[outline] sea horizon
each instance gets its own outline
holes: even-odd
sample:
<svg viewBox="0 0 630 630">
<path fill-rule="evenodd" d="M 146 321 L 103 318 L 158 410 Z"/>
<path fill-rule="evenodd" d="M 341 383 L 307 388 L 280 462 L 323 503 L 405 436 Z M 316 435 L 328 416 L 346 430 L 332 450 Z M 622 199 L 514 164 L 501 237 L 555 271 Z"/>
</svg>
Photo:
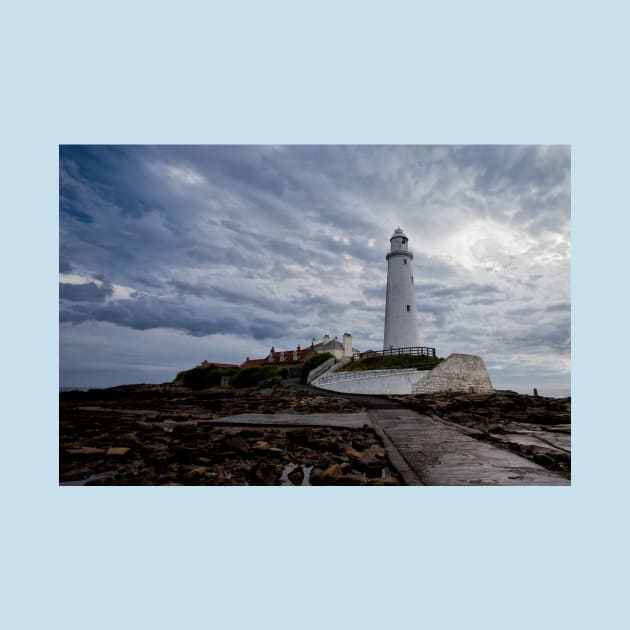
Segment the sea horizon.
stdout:
<svg viewBox="0 0 630 630">
<path fill-rule="evenodd" d="M 93 385 L 89 386 L 59 386 L 59 392 L 99 390 L 108 389 L 114 387 L 141 385 L 147 385 L 147 383 L 122 383 L 117 385 L 97 386 Z M 571 390 L 567 388 L 537 388 L 539 396 L 558 398 L 562 398 L 571 397 Z M 494 388 L 498 391 L 514 391 L 520 394 L 529 395 L 533 395 L 533 387 L 527 391 L 524 391 L 523 388 L 514 389 L 507 387 L 502 387 L 500 388 Z"/>
</svg>

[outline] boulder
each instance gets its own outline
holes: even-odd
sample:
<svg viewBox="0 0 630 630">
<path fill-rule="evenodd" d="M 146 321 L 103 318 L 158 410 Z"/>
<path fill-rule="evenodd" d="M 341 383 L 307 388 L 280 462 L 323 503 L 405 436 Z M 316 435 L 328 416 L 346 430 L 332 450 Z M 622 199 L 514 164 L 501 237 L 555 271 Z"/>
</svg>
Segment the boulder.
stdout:
<svg viewBox="0 0 630 630">
<path fill-rule="evenodd" d="M 342 466 L 339 464 L 333 464 L 321 473 L 321 482 L 324 484 L 333 484 L 339 480 L 343 474 Z"/>
<path fill-rule="evenodd" d="M 338 485 L 350 485 L 354 486 L 363 485 L 366 483 L 366 478 L 361 475 L 357 473 L 349 473 L 341 476 L 337 481 Z"/>
<path fill-rule="evenodd" d="M 300 428 L 288 432 L 287 439 L 292 442 L 304 446 L 308 446 L 313 438 L 313 430 L 310 428 Z"/>
<path fill-rule="evenodd" d="M 129 449 L 131 448 L 123 447 L 110 447 L 112 448 L 108 448 L 105 454 L 108 455 L 113 455 L 117 456 L 124 455 L 131 450 Z"/>
<path fill-rule="evenodd" d="M 92 455 L 101 454 L 105 453 L 105 449 L 92 447 L 80 447 L 76 448 L 71 448 L 67 449 L 67 454 L 78 455 Z"/>
<path fill-rule="evenodd" d="M 289 479 L 293 485 L 301 485 L 304 478 L 304 471 L 302 466 L 298 465 L 287 475 Z"/>
<path fill-rule="evenodd" d="M 276 485 L 280 476 L 277 468 L 275 465 L 266 463 L 258 463 L 254 470 L 254 478 L 260 485 L 271 486 Z"/>
<path fill-rule="evenodd" d="M 231 438 L 228 438 L 222 441 L 222 449 L 234 451 L 238 453 L 244 454 L 248 454 L 250 451 L 250 446 L 243 438 L 239 437 L 235 437 Z"/>
</svg>

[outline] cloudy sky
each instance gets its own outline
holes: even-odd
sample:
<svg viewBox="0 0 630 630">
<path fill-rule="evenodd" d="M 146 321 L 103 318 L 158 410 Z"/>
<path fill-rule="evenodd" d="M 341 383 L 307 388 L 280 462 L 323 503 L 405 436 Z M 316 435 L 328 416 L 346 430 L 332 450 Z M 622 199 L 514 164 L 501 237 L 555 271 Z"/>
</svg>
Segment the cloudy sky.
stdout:
<svg viewBox="0 0 630 630">
<path fill-rule="evenodd" d="M 61 146 L 60 155 L 60 386 L 106 386 L 135 382 L 163 382 L 203 360 L 237 363 L 266 355 L 272 345 L 281 350 L 310 343 L 311 338 L 352 332 L 354 346 L 362 350 L 382 348 L 387 263 L 385 257 L 392 231 L 399 225 L 406 231 L 412 251 L 421 343 L 436 347 L 439 357 L 456 351 L 483 355 L 495 387 L 562 395 L 570 389 L 570 149 L 564 146 Z"/>
</svg>

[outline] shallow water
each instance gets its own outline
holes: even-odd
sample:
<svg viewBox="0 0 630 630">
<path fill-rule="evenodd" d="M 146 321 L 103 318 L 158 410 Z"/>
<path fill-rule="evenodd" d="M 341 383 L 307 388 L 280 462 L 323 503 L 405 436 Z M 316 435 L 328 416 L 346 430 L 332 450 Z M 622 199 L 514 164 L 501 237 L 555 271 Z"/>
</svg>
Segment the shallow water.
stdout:
<svg viewBox="0 0 630 630">
<path fill-rule="evenodd" d="M 314 466 L 307 466 L 296 464 L 288 464 L 283 470 L 279 480 L 280 485 L 285 486 L 292 486 L 294 485 L 288 477 L 288 475 L 299 467 L 301 467 L 304 473 L 304 476 L 300 485 L 303 486 L 310 486 L 310 474 Z"/>
<path fill-rule="evenodd" d="M 109 478 L 115 479 L 118 473 L 115 471 L 105 471 L 107 472 L 97 473 L 92 475 L 86 479 L 59 483 L 60 486 L 83 486 L 92 481 Z"/>
</svg>

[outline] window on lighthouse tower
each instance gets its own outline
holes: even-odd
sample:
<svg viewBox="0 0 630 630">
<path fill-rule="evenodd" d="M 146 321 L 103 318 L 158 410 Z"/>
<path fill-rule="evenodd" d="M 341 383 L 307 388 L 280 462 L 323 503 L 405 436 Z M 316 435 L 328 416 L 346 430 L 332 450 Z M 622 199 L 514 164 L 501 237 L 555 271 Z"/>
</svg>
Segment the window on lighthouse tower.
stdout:
<svg viewBox="0 0 630 630">
<path fill-rule="evenodd" d="M 406 308 L 409 313 L 410 311 L 410 305 L 406 305 Z"/>
</svg>

